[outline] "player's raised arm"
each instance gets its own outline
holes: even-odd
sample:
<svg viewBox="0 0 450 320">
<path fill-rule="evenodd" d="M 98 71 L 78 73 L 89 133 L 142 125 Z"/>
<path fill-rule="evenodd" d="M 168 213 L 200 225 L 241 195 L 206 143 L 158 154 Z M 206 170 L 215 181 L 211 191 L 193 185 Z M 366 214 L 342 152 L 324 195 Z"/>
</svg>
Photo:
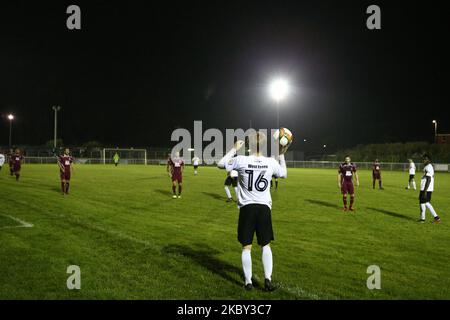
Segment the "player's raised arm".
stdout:
<svg viewBox="0 0 450 320">
<path fill-rule="evenodd" d="M 277 162 L 274 158 L 274 162 L 275 164 L 273 170 L 273 176 L 275 176 L 277 178 L 287 178 L 287 169 L 284 154 L 280 154 Z"/>
<path fill-rule="evenodd" d="M 238 140 L 235 144 L 233 148 L 219 161 L 217 165 L 219 169 L 226 169 L 226 167 L 227 163 L 231 160 L 238 150 L 244 145 L 244 141 L 240 140 Z"/>
</svg>

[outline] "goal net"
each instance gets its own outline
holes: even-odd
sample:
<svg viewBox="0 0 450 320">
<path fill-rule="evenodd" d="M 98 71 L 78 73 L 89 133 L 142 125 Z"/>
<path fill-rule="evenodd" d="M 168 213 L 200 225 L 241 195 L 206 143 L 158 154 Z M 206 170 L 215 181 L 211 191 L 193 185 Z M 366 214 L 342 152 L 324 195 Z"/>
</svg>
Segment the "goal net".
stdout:
<svg viewBox="0 0 450 320">
<path fill-rule="evenodd" d="M 102 152 L 102 156 L 103 164 L 115 164 L 116 153 L 118 157 L 119 164 L 142 164 L 147 165 L 147 153 L 146 149 L 133 149 L 105 148 Z"/>
</svg>

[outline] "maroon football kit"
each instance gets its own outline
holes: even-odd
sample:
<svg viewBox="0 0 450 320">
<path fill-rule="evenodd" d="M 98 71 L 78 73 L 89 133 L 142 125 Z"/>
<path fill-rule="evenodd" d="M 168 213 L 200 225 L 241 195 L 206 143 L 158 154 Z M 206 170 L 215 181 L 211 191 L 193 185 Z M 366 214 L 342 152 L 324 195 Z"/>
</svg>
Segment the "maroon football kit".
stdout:
<svg viewBox="0 0 450 320">
<path fill-rule="evenodd" d="M 178 183 L 182 183 L 182 166 L 184 165 L 184 161 L 180 158 L 176 158 L 172 159 L 169 159 L 168 162 L 171 171 L 172 181 L 177 181 Z"/>
<path fill-rule="evenodd" d="M 375 162 L 373 165 L 373 179 L 381 179 L 381 172 L 380 163 Z"/>
<path fill-rule="evenodd" d="M 61 180 L 64 180 L 69 181 L 71 177 L 71 165 L 73 161 L 73 158 L 69 155 L 62 155 L 58 157 L 58 160 L 60 168 L 60 174 Z"/>
<path fill-rule="evenodd" d="M 20 176 L 21 166 L 23 160 L 23 156 L 19 154 L 12 154 L 10 158 L 10 174 L 16 176 L 16 180 L 18 181 Z"/>
<path fill-rule="evenodd" d="M 343 194 L 354 194 L 353 176 L 356 171 L 357 171 L 356 166 L 352 163 L 346 164 L 348 163 L 345 163 L 341 164 L 338 171 L 341 175 L 341 190 Z"/>
</svg>

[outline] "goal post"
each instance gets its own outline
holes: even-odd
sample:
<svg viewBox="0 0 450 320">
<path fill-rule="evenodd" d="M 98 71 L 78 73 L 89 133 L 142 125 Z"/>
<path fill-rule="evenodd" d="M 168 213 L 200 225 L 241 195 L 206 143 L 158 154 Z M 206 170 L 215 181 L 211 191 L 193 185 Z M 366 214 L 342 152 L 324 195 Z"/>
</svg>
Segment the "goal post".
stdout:
<svg viewBox="0 0 450 320">
<path fill-rule="evenodd" d="M 142 164 L 147 165 L 147 149 L 121 148 L 104 148 L 102 151 L 102 160 L 103 164 L 113 163 L 113 158 L 117 152 L 119 158 L 119 163 L 132 164 Z"/>
</svg>

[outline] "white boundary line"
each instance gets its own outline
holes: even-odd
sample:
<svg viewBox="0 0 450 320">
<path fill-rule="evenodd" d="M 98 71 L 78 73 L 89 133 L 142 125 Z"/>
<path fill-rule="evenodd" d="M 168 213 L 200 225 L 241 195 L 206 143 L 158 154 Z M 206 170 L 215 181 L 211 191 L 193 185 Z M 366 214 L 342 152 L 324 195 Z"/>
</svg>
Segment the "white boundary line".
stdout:
<svg viewBox="0 0 450 320">
<path fill-rule="evenodd" d="M 8 226 L 0 227 L 0 230 L 5 229 L 19 228 L 23 227 L 26 228 L 30 228 L 34 226 L 33 224 L 29 223 L 12 216 L 3 214 L 0 214 L 0 215 L 11 219 L 20 224 L 21 225 L 13 226 Z"/>
</svg>

